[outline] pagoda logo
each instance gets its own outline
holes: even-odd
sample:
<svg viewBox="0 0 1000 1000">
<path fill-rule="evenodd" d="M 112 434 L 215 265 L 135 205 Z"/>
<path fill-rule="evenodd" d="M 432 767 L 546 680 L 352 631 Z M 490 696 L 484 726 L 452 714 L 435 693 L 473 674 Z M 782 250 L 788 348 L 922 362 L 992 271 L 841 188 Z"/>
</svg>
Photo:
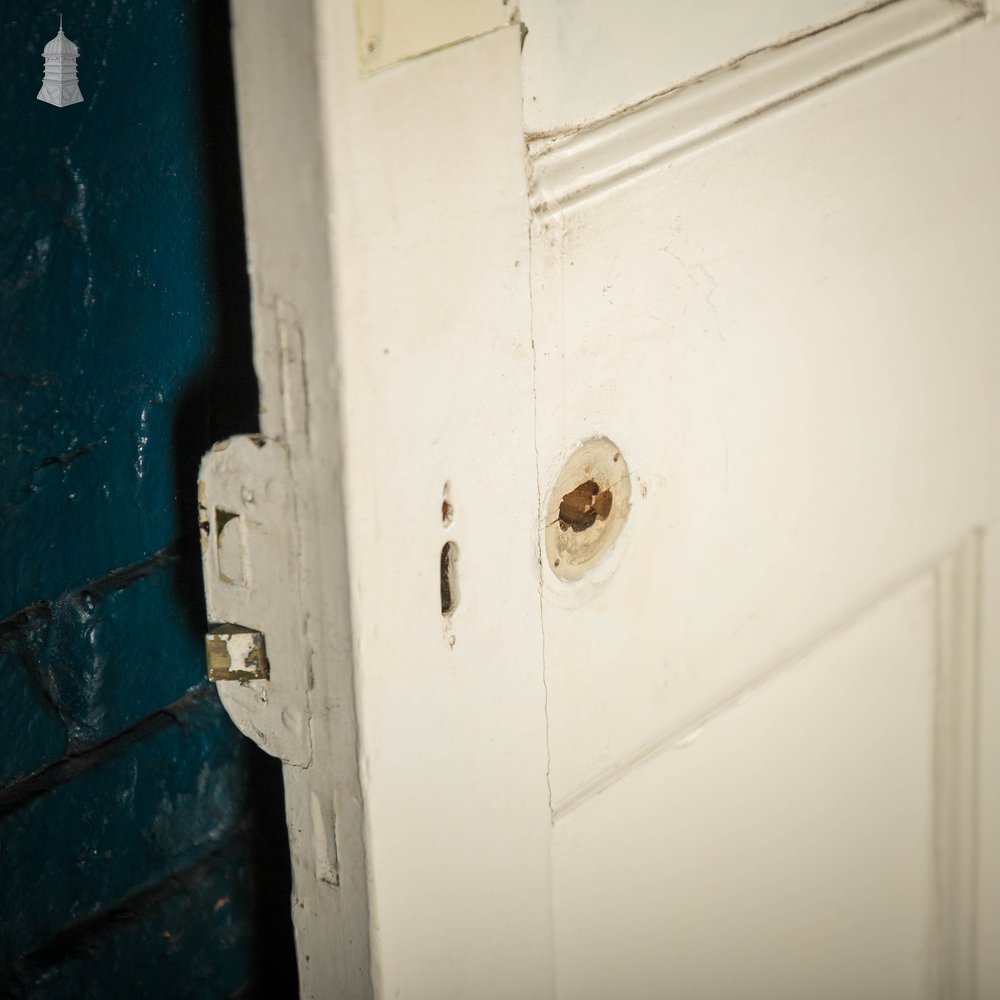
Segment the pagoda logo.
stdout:
<svg viewBox="0 0 1000 1000">
<path fill-rule="evenodd" d="M 42 86 L 36 98 L 58 107 L 62 107 L 82 102 L 83 98 L 78 84 L 76 63 L 79 53 L 78 46 L 64 36 L 62 24 L 62 16 L 60 15 L 59 31 L 57 35 L 45 45 L 43 54 L 44 64 L 44 74 Z"/>
</svg>

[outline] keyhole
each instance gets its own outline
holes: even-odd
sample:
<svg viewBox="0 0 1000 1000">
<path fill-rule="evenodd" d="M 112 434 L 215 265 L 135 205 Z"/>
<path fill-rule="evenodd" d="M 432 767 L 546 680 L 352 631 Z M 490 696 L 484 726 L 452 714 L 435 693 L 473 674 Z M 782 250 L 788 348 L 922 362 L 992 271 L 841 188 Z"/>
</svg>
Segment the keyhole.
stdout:
<svg viewBox="0 0 1000 1000">
<path fill-rule="evenodd" d="M 443 616 L 449 616 L 454 610 L 457 603 L 457 584 L 455 564 L 457 559 L 457 545 L 453 542 L 446 542 L 442 548 L 440 558 L 440 584 L 441 612 Z"/>
</svg>

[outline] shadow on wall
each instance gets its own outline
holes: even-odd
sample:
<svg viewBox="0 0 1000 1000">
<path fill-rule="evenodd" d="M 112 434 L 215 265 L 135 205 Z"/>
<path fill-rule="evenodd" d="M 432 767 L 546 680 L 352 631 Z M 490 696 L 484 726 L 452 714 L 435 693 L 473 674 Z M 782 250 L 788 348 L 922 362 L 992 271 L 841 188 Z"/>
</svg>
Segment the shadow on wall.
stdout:
<svg viewBox="0 0 1000 1000">
<path fill-rule="evenodd" d="M 253 364 L 250 306 L 231 45 L 231 25 L 227 3 L 203 2 L 194 5 L 196 20 L 196 59 L 204 159 L 210 274 L 209 288 L 214 300 L 214 341 L 207 365 L 186 390 L 175 420 L 174 436 L 177 488 L 183 523 L 197 526 L 196 479 L 201 456 L 216 440 L 259 431 L 259 393 Z M 291 912 L 291 873 L 280 762 L 246 741 L 254 887 L 254 920 L 255 954 L 261 958 L 253 994 L 273 999 L 298 995 Z M 196 534 L 183 549 L 179 579 L 193 624 L 202 634 L 206 627 L 198 541 Z"/>
</svg>

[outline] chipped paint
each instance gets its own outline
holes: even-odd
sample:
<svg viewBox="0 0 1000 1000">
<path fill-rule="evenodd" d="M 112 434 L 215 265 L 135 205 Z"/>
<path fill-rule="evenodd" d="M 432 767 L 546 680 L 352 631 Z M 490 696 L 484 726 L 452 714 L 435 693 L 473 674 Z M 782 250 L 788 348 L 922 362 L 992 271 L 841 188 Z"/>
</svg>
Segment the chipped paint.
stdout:
<svg viewBox="0 0 1000 1000">
<path fill-rule="evenodd" d="M 519 6 L 509 0 L 358 0 L 357 11 L 359 61 L 363 72 L 367 74 L 415 57 L 471 39 L 517 21 L 519 17 Z"/>
<path fill-rule="evenodd" d="M 265 638 L 260 632 L 239 625 L 222 625 L 209 630 L 205 641 L 208 679 L 214 682 L 236 680 L 267 679 L 269 675 L 269 664 L 266 653 Z"/>
</svg>

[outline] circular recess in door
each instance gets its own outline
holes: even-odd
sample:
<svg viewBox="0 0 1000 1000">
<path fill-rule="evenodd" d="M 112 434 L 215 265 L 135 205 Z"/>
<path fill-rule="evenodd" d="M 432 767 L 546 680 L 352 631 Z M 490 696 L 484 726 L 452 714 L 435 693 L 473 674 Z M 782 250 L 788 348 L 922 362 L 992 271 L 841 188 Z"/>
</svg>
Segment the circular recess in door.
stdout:
<svg viewBox="0 0 1000 1000">
<path fill-rule="evenodd" d="M 569 457 L 556 479 L 549 496 L 545 524 L 545 549 L 550 568 L 558 578 L 568 581 L 580 580 L 611 549 L 621 532 L 628 514 L 631 488 L 627 465 L 618 447 L 606 437 L 587 440 Z"/>
</svg>

